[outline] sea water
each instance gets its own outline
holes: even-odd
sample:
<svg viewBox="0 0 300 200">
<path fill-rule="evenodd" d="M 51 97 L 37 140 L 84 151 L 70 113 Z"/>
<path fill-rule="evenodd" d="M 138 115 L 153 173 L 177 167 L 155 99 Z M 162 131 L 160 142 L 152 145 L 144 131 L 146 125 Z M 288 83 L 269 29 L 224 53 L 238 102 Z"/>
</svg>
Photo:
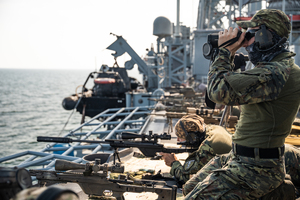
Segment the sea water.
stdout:
<svg viewBox="0 0 300 200">
<path fill-rule="evenodd" d="M 43 149 L 47 143 L 41 143 L 37 142 L 37 136 L 62 136 L 80 125 L 81 120 L 81 116 L 78 112 L 74 112 L 63 132 L 61 132 L 68 119 L 72 112 L 65 110 L 62 106 L 62 100 L 66 97 L 75 94 L 76 87 L 83 84 L 91 71 L 87 70 L 49 70 L 27 69 L 0 69 L 0 158 L 28 150 L 35 151 L 39 151 Z M 13 166 L 18 164 L 26 158 L 21 158 L 10 162 L 0 163 L 0 166 Z M 88 88 L 93 87 L 91 80 L 88 84 Z M 78 91 L 80 93 L 81 87 Z"/>
</svg>

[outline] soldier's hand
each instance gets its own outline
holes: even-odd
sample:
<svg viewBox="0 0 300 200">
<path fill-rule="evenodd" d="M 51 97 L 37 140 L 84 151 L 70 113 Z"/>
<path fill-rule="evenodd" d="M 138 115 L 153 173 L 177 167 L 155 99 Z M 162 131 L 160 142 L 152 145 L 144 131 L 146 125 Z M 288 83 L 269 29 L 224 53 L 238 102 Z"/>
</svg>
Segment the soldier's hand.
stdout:
<svg viewBox="0 0 300 200">
<path fill-rule="evenodd" d="M 240 54 L 235 54 L 234 63 L 235 66 L 233 70 L 241 69 L 241 71 L 245 71 L 246 61 L 245 62 L 245 57 L 243 53 L 238 53 Z"/>
<path fill-rule="evenodd" d="M 236 28 L 233 29 L 231 26 L 229 29 L 224 29 L 224 31 L 220 31 L 219 33 L 218 46 L 222 45 L 224 43 L 229 40 L 234 38 L 237 37 L 238 31 L 238 29 Z M 247 33 L 243 32 L 240 37 L 238 41 L 233 44 L 224 48 L 228 49 L 233 55 L 243 44 L 242 41 L 244 40 L 245 36 L 245 34 Z"/>
<path fill-rule="evenodd" d="M 164 160 L 166 165 L 170 167 L 171 167 L 171 166 L 174 161 L 178 161 L 178 160 L 174 153 L 168 154 L 170 153 L 165 153 L 161 152 L 160 155 L 162 155 L 162 159 Z"/>
</svg>

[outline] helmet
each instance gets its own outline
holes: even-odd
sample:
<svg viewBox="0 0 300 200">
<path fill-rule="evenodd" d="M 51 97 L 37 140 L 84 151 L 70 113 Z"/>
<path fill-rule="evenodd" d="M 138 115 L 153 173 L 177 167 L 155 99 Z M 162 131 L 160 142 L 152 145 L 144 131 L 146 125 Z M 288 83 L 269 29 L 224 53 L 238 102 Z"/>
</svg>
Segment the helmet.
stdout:
<svg viewBox="0 0 300 200">
<path fill-rule="evenodd" d="M 189 114 L 184 116 L 176 123 L 175 128 L 175 133 L 177 136 L 178 137 L 186 140 L 186 131 L 187 133 L 192 132 L 199 132 L 201 133 L 205 131 L 204 120 L 203 118 L 195 114 Z"/>
</svg>

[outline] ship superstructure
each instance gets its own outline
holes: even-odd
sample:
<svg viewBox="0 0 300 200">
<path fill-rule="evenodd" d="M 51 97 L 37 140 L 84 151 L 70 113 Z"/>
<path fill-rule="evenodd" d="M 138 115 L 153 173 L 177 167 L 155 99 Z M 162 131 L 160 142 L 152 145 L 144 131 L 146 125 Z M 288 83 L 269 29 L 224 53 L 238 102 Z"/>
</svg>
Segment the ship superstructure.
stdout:
<svg viewBox="0 0 300 200">
<path fill-rule="evenodd" d="M 189 97 L 184 87 L 189 84 L 189 80 L 200 83 L 196 87 L 207 83 L 207 74 L 210 61 L 203 56 L 202 47 L 207 41 L 207 35 L 235 25 L 235 20 L 250 19 L 255 12 L 263 7 L 263 3 L 269 8 L 283 9 L 290 16 L 293 27 L 290 39 L 290 47 L 298 54 L 295 58 L 296 63 L 300 64 L 300 31 L 300 1 L 280 1 L 272 0 L 266 1 L 218 0 L 200 0 L 198 10 L 197 29 L 195 30 L 180 24 L 179 11 L 181 1 L 177 0 L 177 21 L 175 25 L 167 18 L 161 16 L 155 19 L 153 25 L 153 33 L 157 38 L 156 44 L 149 50 L 147 56 L 142 59 L 138 55 L 122 36 L 115 35 L 117 40 L 106 49 L 114 51 L 112 55 L 116 58 L 127 52 L 131 58 L 125 62 L 122 70 L 112 68 L 108 70 L 102 68 L 100 73 L 95 73 L 96 86 L 93 91 L 99 94 L 112 94 L 115 98 L 122 95 L 122 108 L 112 108 L 104 109 L 98 113 L 91 114 L 92 119 L 85 122 L 62 136 L 81 140 L 94 139 L 101 141 L 108 139 L 116 139 L 121 132 L 128 131 L 138 134 L 162 133 L 166 132 L 171 135 L 172 142 L 176 143 L 173 129 L 175 124 L 181 116 L 187 112 L 184 104 L 191 102 L 196 105 L 191 98 L 200 96 L 194 93 Z M 19 168 L 34 168 L 52 171 L 56 160 L 60 159 L 80 163 L 89 162 L 83 158 L 89 154 L 104 154 L 110 158 L 114 152 L 109 144 L 92 144 L 81 142 L 68 145 L 62 145 L 58 143 L 51 143 L 39 152 L 30 150 L 0 158 L 0 163 L 13 161 L 15 166 Z M 138 70 L 143 76 L 142 91 L 131 87 L 140 86 L 131 82 L 124 70 L 132 70 L 134 65 L 138 65 Z M 179 114 L 169 108 L 156 104 L 156 101 L 162 103 L 161 96 L 165 102 L 176 104 L 180 103 L 183 111 Z M 198 105 L 200 109 L 194 109 L 195 113 L 207 115 L 208 119 L 217 123 L 219 122 L 209 110 L 205 109 L 202 105 Z M 89 98 L 93 96 L 87 96 L 83 88 L 81 97 L 75 102 L 74 107 L 82 99 L 81 113 L 86 112 L 84 103 L 88 104 Z M 182 91 L 180 98 L 172 96 L 172 91 Z M 125 93 L 125 96 L 111 91 L 110 87 Z M 299 134 L 300 129 L 293 126 L 293 134 Z M 104 91 L 100 85 L 111 84 Z M 290 137 L 288 141 L 292 144 L 296 139 Z M 102 77 L 103 72 L 111 77 Z M 27 155 L 27 159 L 20 158 Z M 168 99 L 168 95 L 173 98 Z M 20 159 L 21 163 L 16 163 Z M 123 102 L 126 98 L 126 104 Z"/>
</svg>

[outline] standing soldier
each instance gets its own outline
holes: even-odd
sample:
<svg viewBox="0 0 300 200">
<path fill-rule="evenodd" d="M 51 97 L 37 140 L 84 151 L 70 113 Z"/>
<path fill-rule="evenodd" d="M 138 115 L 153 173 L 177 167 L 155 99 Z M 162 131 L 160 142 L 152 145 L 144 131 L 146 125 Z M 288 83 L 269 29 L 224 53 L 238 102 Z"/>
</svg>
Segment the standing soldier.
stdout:
<svg viewBox="0 0 300 200">
<path fill-rule="evenodd" d="M 210 67 L 208 82 L 208 97 L 216 103 L 227 105 L 241 105 L 241 115 L 232 138 L 232 151 L 227 154 L 215 157 L 185 184 L 183 190 L 186 199 L 257 199 L 276 189 L 284 182 L 285 176 L 284 147 L 285 139 L 289 134 L 300 104 L 300 68 L 294 62 L 294 54 L 286 49 L 284 43 L 289 36 L 291 28 L 290 20 L 283 11 L 272 9 L 264 9 L 257 12 L 250 21 L 236 22 L 240 27 L 247 30 L 249 37 L 244 41 L 246 32 L 242 33 L 238 41 L 225 47 L 221 47 L 223 43 L 227 42 L 237 37 L 238 29 L 229 28 L 219 32 L 219 49 L 218 54 Z M 233 61 L 235 53 L 242 46 L 246 47 L 250 61 L 254 64 L 255 68 L 241 73 L 233 72 Z M 205 176 L 202 174 L 210 174 Z"/>
</svg>

